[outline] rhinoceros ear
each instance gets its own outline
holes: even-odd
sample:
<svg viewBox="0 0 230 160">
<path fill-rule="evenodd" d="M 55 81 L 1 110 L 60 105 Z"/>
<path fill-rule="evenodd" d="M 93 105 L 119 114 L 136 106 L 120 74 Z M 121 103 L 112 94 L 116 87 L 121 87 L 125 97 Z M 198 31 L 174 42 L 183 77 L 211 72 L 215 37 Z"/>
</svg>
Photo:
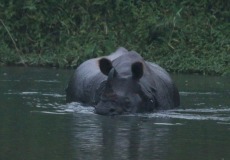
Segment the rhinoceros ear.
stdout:
<svg viewBox="0 0 230 160">
<path fill-rule="evenodd" d="M 132 75 L 133 79 L 138 80 L 143 76 L 143 64 L 140 62 L 136 62 L 134 63 L 133 63 L 131 67 Z"/>
<path fill-rule="evenodd" d="M 105 58 L 101 58 L 99 61 L 99 67 L 101 71 L 103 74 L 108 76 L 111 69 L 113 68 L 112 63 L 109 59 Z"/>
</svg>

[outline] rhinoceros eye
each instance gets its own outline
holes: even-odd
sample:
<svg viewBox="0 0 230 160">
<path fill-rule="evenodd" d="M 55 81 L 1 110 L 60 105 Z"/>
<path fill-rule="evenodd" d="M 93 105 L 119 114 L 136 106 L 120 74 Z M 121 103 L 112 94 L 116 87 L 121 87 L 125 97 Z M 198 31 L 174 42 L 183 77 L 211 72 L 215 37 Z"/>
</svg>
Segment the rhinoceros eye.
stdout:
<svg viewBox="0 0 230 160">
<path fill-rule="evenodd" d="M 125 98 L 124 101 L 124 110 L 127 112 L 129 112 L 131 108 L 130 99 L 129 98 Z"/>
<path fill-rule="evenodd" d="M 125 104 L 129 104 L 130 102 L 130 100 L 127 96 L 125 99 Z"/>
<path fill-rule="evenodd" d="M 124 99 L 124 104 L 127 109 L 130 108 L 130 104 L 131 102 L 129 98 L 128 97 Z"/>
</svg>

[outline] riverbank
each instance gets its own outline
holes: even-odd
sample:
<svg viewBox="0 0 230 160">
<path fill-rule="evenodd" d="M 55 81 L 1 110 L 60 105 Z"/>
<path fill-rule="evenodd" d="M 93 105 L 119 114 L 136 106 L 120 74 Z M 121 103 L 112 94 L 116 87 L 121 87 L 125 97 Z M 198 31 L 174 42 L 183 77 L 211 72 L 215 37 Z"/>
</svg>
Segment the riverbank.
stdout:
<svg viewBox="0 0 230 160">
<path fill-rule="evenodd" d="M 82 62 L 90 58 L 105 55 L 115 51 L 117 47 L 122 46 L 130 50 L 134 50 L 138 52 L 146 59 L 157 63 L 171 72 L 211 74 L 220 75 L 230 75 L 230 26 L 229 22 L 230 18 L 230 2 L 226 1 L 181 1 L 167 1 L 165 0 L 157 2 L 133 1 L 109 1 L 101 0 L 76 2 L 72 1 L 64 1 L 60 2 L 50 1 L 29 1 L 19 2 L 15 0 L 1 2 L 0 8 L 1 12 L 0 27 L 0 65 L 7 65 L 48 66 L 66 68 L 74 68 Z"/>
</svg>

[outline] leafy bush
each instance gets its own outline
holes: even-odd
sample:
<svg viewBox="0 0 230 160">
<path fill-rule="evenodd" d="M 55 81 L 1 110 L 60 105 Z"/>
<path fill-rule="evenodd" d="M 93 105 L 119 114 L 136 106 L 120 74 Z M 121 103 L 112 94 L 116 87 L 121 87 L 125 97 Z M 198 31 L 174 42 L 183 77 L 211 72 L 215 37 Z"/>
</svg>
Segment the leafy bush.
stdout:
<svg viewBox="0 0 230 160">
<path fill-rule="evenodd" d="M 89 58 L 108 54 L 114 51 L 118 46 L 123 46 L 131 50 L 135 50 L 141 54 L 150 61 L 155 61 L 170 71 L 177 72 L 197 72 L 205 74 L 229 74 L 230 50 L 230 2 L 222 0 L 217 1 L 211 0 L 197 1 L 199 0 L 191 1 L 186 0 L 182 1 L 176 0 L 169 1 L 163 0 L 159 1 L 139 0 L 75 0 L 77 1 L 63 0 L 58 1 L 52 0 L 23 0 L 19 1 L 15 0 L 2 0 L 0 3 L 0 63 L 5 64 L 18 64 L 69 67 L 74 67 L 83 61 Z"/>
</svg>

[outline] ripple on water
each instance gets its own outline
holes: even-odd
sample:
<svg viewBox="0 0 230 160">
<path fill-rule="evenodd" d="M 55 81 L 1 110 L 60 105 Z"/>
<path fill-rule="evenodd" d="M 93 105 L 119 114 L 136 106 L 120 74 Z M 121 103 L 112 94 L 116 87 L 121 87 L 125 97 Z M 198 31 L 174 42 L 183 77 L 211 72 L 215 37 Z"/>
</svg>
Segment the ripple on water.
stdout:
<svg viewBox="0 0 230 160">
<path fill-rule="evenodd" d="M 217 109 L 209 108 L 207 109 L 183 109 L 164 111 L 148 114 L 147 113 L 147 117 L 152 118 L 156 117 L 157 118 L 171 118 L 178 119 L 195 120 L 206 120 L 223 121 L 230 121 L 230 115 L 229 117 L 230 112 L 230 108 L 225 108 Z"/>
<path fill-rule="evenodd" d="M 153 123 L 156 125 L 171 126 L 174 126 L 177 125 L 175 126 L 180 125 L 184 125 L 181 123 Z"/>
<path fill-rule="evenodd" d="M 171 118 L 176 119 L 197 120 L 204 120 L 225 121 L 230 121 L 230 108 L 226 107 L 225 108 L 221 107 L 219 108 L 209 108 L 187 109 L 182 109 L 163 111 L 158 112 L 154 113 L 142 114 L 137 114 L 137 116 L 142 116 L 150 118 Z M 63 104 L 54 103 L 50 103 L 48 98 L 47 103 L 41 102 L 37 99 L 33 101 L 36 102 L 36 108 L 44 109 L 43 111 L 39 111 L 40 113 L 51 114 L 60 114 L 77 113 L 90 114 L 94 114 L 94 107 L 90 106 L 85 106 L 79 103 L 75 102 L 63 105 Z M 25 91 L 17 93 L 15 91 L 15 93 L 11 91 L 7 93 L 4 94 L 16 94 L 30 97 L 31 96 L 41 96 L 57 98 L 61 98 L 65 97 L 65 95 L 54 93 L 46 93 Z M 209 92 L 207 93 L 201 93 L 204 94 L 216 94 L 218 93 Z M 196 92 L 192 93 L 188 92 L 190 93 L 182 93 L 185 94 L 197 94 Z M 160 124 L 163 125 L 170 125 L 168 124 Z M 45 98 L 42 99 L 45 100 Z M 31 104 L 33 104 L 32 101 Z"/>
<path fill-rule="evenodd" d="M 34 80 L 35 82 L 42 83 L 60 83 L 60 81 L 56 80 Z"/>
<path fill-rule="evenodd" d="M 213 92 L 185 92 L 181 91 L 180 94 L 180 95 L 184 96 L 191 95 L 218 95 L 221 93 Z"/>
<path fill-rule="evenodd" d="M 37 112 L 47 114 L 66 114 L 73 113 L 90 114 L 94 114 L 94 107 L 90 106 L 86 106 L 88 107 L 81 105 L 82 104 L 75 102 L 71 102 L 73 103 L 69 103 L 64 105 L 56 104 L 57 105 L 53 104 L 49 104 L 49 107 L 46 106 L 48 105 L 42 105 L 37 104 L 37 108 L 38 107 L 45 109 L 46 110 L 40 111 L 31 111 L 33 112 Z M 48 109 L 53 111 L 47 111 L 47 108 L 50 108 Z"/>
<path fill-rule="evenodd" d="M 225 123 L 229 123 L 230 121 L 230 108 L 222 108 L 214 109 L 216 108 L 211 108 L 203 109 L 205 108 L 201 108 L 199 109 L 179 109 L 175 110 L 159 111 L 160 112 L 142 114 L 128 115 L 129 116 L 145 117 L 150 118 L 169 118 L 176 119 L 195 120 L 206 120 L 221 121 Z M 44 106 L 37 104 L 37 107 L 43 108 L 45 110 L 39 112 L 47 114 L 67 114 L 72 113 L 91 114 L 95 114 L 94 111 L 94 107 L 90 106 L 84 106 L 80 103 L 74 102 L 73 103 L 69 103 L 64 105 L 56 104 L 47 104 Z M 171 124 L 155 124 L 158 125 L 182 125 L 180 124 L 173 124 L 169 123 Z M 49 109 L 49 111 L 46 110 Z"/>
<path fill-rule="evenodd" d="M 71 102 L 73 103 L 69 103 L 67 104 L 62 106 L 62 109 L 66 112 L 82 113 L 87 114 L 94 114 L 94 107 L 90 106 L 84 106 L 80 103 L 76 102 Z"/>
<path fill-rule="evenodd" d="M 29 95 L 27 96 L 34 95 L 44 96 L 55 97 L 65 97 L 65 95 L 54 93 L 46 93 L 36 92 L 30 91 L 16 92 L 10 92 L 12 91 L 5 93 L 3 94 L 16 95 Z"/>
</svg>

